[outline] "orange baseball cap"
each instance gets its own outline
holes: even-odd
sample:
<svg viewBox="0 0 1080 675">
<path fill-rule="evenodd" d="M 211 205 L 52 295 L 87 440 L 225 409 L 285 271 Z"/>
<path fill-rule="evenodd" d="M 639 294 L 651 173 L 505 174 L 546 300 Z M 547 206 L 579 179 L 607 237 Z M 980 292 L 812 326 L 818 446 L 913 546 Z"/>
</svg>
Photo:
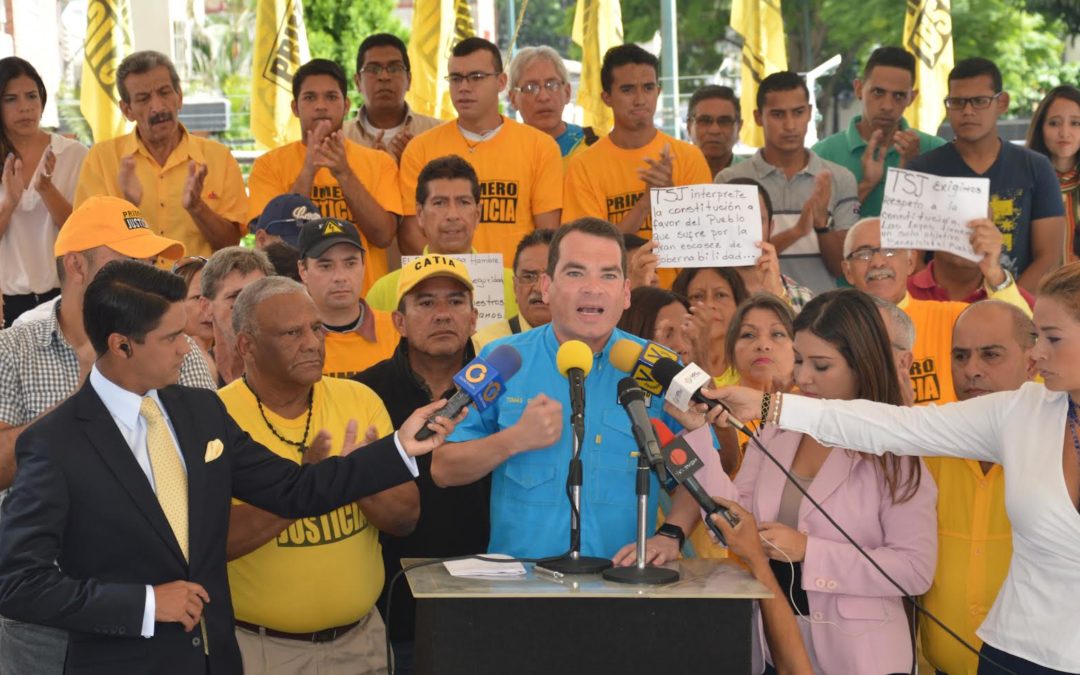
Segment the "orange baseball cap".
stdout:
<svg viewBox="0 0 1080 675">
<path fill-rule="evenodd" d="M 142 214 L 137 207 L 125 200 L 110 196 L 98 195 L 89 198 L 72 212 L 57 236 L 54 247 L 54 256 L 59 257 L 69 252 L 79 252 L 102 246 L 107 247 L 123 255 L 138 259 L 153 258 L 159 256 L 170 259 L 176 259 L 184 256 L 185 248 L 181 242 L 160 236 L 152 232 Z"/>
</svg>

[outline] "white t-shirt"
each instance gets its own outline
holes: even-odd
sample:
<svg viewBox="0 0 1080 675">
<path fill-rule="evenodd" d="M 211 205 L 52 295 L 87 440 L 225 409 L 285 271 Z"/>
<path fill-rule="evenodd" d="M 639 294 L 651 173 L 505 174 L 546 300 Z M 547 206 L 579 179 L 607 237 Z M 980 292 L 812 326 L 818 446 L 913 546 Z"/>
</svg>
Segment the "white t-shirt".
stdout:
<svg viewBox="0 0 1080 675">
<path fill-rule="evenodd" d="M 54 222 L 43 200 L 34 186 L 44 169 L 44 155 L 29 180 L 27 187 L 14 211 L 8 228 L 0 240 L 0 291 L 7 295 L 21 295 L 31 293 L 44 293 L 59 286 L 55 263 L 54 246 L 61 223 Z M 51 180 L 59 191 L 69 202 L 73 200 L 78 176 L 88 149 L 80 143 L 51 133 L 50 146 L 57 159 Z"/>
</svg>

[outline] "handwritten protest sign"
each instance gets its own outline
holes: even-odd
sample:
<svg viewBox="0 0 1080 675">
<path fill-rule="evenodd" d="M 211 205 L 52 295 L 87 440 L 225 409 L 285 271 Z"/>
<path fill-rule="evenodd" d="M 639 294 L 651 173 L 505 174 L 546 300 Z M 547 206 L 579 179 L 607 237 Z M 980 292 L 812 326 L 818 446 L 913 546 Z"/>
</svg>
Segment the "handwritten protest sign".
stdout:
<svg viewBox="0 0 1080 675">
<path fill-rule="evenodd" d="M 989 179 L 944 177 L 896 168 L 889 168 L 885 180 L 885 189 L 881 216 L 881 246 L 889 248 L 947 251 L 977 263 L 982 257 L 975 253 L 970 242 L 970 230 L 966 224 L 973 219 L 988 217 Z"/>
<path fill-rule="evenodd" d="M 661 268 L 723 267 L 752 265 L 760 255 L 760 250 L 754 244 L 762 239 L 760 204 L 756 187 L 744 185 L 712 184 L 701 184 L 666 188 L 652 188 L 651 193 L 651 211 L 654 240 L 657 244 L 656 254 Z"/>
<path fill-rule="evenodd" d="M 504 267 L 501 253 L 485 253 L 483 254 L 455 254 L 451 257 L 464 263 L 468 269 L 474 285 L 473 304 L 478 313 L 477 330 L 491 323 L 505 319 L 504 294 Z M 402 267 L 419 256 L 402 256 Z"/>
</svg>

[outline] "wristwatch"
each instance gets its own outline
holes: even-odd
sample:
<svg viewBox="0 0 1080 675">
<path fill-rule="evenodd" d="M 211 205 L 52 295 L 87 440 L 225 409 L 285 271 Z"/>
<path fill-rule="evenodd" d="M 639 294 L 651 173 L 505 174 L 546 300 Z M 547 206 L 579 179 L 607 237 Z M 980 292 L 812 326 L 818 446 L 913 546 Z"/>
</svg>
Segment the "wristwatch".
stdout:
<svg viewBox="0 0 1080 675">
<path fill-rule="evenodd" d="M 672 538 L 677 540 L 679 549 L 683 547 L 686 535 L 680 526 L 669 523 L 664 523 L 656 530 L 656 535 Z"/>
<path fill-rule="evenodd" d="M 986 282 L 986 286 L 990 293 L 997 293 L 1007 288 L 1014 283 L 1014 279 L 1011 273 L 1006 269 L 1004 269 L 1004 279 L 998 286 L 991 286 L 987 280 Z"/>
<path fill-rule="evenodd" d="M 832 219 L 833 218 L 829 217 L 826 222 L 827 223 L 825 227 L 821 228 L 815 226 L 811 227 L 816 234 L 822 235 L 826 234 L 832 231 Z"/>
</svg>

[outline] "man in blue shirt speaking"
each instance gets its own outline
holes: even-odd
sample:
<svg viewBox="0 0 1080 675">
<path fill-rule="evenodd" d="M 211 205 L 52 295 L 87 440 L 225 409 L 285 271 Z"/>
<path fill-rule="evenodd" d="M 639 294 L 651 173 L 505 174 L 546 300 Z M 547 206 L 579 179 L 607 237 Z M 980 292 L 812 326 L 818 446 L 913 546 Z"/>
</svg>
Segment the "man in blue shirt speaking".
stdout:
<svg viewBox="0 0 1080 675">
<path fill-rule="evenodd" d="M 585 381 L 585 439 L 580 451 L 585 475 L 581 491 L 582 555 L 614 558 L 620 564 L 632 563 L 636 516 L 635 479 L 637 448 L 626 411 L 617 403 L 617 384 L 626 374 L 608 361 L 612 346 L 622 340 L 644 341 L 614 327 L 630 302 L 630 285 L 626 273 L 626 253 L 621 236 L 613 226 L 600 219 L 582 218 L 558 230 L 551 244 L 546 273 L 541 282 L 543 297 L 551 309 L 551 323 L 492 343 L 481 352 L 482 357 L 501 344 L 512 345 L 522 355 L 523 366 L 506 384 L 506 392 L 482 413 L 471 412 L 432 460 L 431 474 L 440 486 L 467 484 L 492 472 L 490 551 L 521 557 L 557 556 L 568 550 L 570 507 L 566 492 L 567 469 L 573 450 L 572 430 L 566 419 L 570 410 L 569 384 L 556 368 L 556 354 L 561 344 L 569 340 L 583 341 L 594 353 L 593 365 Z M 647 541 L 647 562 L 659 564 L 676 558 L 683 537 L 699 519 L 698 506 L 681 486 L 675 491 L 663 531 Z M 660 487 L 653 476 L 648 513 L 652 532 Z M 654 396 L 649 414 L 678 429 L 673 419 L 661 411 L 662 401 Z"/>
</svg>

